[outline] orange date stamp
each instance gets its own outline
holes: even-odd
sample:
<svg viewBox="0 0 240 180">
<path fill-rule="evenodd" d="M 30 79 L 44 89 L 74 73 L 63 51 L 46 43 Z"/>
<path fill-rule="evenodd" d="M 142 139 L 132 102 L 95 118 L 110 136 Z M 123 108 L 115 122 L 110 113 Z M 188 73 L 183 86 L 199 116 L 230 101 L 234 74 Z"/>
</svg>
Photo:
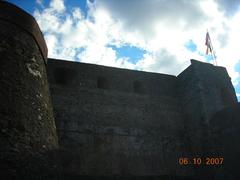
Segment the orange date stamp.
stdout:
<svg viewBox="0 0 240 180">
<path fill-rule="evenodd" d="M 224 158 L 222 157 L 191 157 L 193 158 L 185 157 L 180 157 L 178 160 L 178 162 L 179 164 L 184 166 L 189 165 L 202 165 L 213 166 L 222 165 L 224 162 Z"/>
</svg>

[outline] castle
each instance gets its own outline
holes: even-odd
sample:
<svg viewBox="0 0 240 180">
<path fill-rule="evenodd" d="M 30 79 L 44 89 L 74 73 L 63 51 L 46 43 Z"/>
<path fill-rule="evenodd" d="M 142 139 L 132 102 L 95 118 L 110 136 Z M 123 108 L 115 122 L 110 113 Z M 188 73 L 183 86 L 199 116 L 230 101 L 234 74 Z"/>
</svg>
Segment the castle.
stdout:
<svg viewBox="0 0 240 180">
<path fill-rule="evenodd" d="M 240 107 L 230 78 L 225 68 L 191 59 L 191 65 L 177 76 L 115 68 L 91 64 L 72 62 L 47 58 L 47 48 L 42 34 L 34 18 L 19 8 L 9 3 L 0 1 L 0 54 L 1 60 L 0 87 L 0 123 L 1 127 L 0 138 L 0 165 L 2 177 L 15 178 L 23 177 L 30 178 L 51 177 L 51 179 L 91 178 L 134 179 L 219 179 L 229 177 L 235 179 L 237 172 L 232 166 L 237 164 L 239 146 L 237 142 L 239 135 L 238 131 L 240 127 Z M 224 164 L 198 165 L 194 164 L 193 158 L 225 158 Z M 189 160 L 186 165 L 180 161 L 185 157 Z M 235 142 L 234 146 L 229 144 L 229 141 Z M 44 172 L 40 173 L 41 168 Z"/>
</svg>

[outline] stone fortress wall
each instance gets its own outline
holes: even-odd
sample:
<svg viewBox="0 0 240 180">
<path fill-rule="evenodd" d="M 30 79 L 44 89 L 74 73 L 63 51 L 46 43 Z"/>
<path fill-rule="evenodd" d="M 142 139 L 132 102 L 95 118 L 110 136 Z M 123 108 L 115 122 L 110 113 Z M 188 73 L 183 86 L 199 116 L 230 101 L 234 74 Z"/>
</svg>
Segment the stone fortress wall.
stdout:
<svg viewBox="0 0 240 180">
<path fill-rule="evenodd" d="M 181 179 L 190 178 L 195 179 L 201 176 L 205 179 L 210 179 L 217 174 L 218 179 L 233 176 L 237 173 L 235 168 L 232 172 L 231 163 L 240 156 L 233 156 L 230 149 L 224 147 L 229 145 L 229 137 L 237 141 L 239 135 L 238 130 L 240 126 L 239 119 L 239 107 L 233 86 L 225 68 L 193 60 L 190 66 L 177 76 L 137 71 L 47 58 L 47 48 L 42 33 L 33 17 L 17 7 L 4 1 L 0 1 L 0 57 L 1 61 L 0 82 L 1 86 L 0 91 L 0 123 L 1 127 L 0 136 L 0 165 L 2 177 L 14 178 L 19 177 L 45 177 L 51 175 L 52 179 L 60 179 L 66 175 L 65 179 L 91 177 L 125 177 L 125 179 L 141 179 L 145 177 L 154 179 Z M 202 156 L 214 156 L 224 155 L 231 160 L 219 169 L 179 165 L 178 161 L 179 157 Z M 223 142 L 219 143 L 219 137 L 223 138 Z M 234 153 L 240 148 L 236 145 Z"/>
<path fill-rule="evenodd" d="M 69 148 L 78 149 L 78 157 L 80 157 L 82 166 L 79 169 L 79 174 L 95 174 L 93 175 L 110 174 L 154 175 L 163 174 L 180 175 L 186 173 L 177 163 L 178 158 L 184 155 L 191 155 L 208 153 L 209 139 L 210 134 L 209 119 L 218 111 L 229 105 L 237 103 L 236 96 L 230 79 L 225 68 L 214 66 L 210 64 L 192 60 L 190 66 L 178 76 L 129 70 L 82 63 L 70 62 L 62 60 L 49 59 L 47 69 L 58 131 L 60 145 Z"/>
<path fill-rule="evenodd" d="M 59 135 L 59 140 L 60 144 L 66 147 L 71 147 L 78 148 L 80 153 L 82 164 L 82 171 L 78 173 L 95 174 L 126 174 L 141 175 L 148 174 L 152 175 L 161 174 L 168 174 L 169 168 L 175 164 L 177 152 L 181 152 L 180 135 L 182 128 L 183 117 L 181 111 L 176 95 L 176 77 L 172 76 L 113 68 L 81 63 L 76 63 L 58 60 L 48 60 L 48 74 L 56 118 Z M 64 82 L 62 77 L 66 78 Z"/>
</svg>

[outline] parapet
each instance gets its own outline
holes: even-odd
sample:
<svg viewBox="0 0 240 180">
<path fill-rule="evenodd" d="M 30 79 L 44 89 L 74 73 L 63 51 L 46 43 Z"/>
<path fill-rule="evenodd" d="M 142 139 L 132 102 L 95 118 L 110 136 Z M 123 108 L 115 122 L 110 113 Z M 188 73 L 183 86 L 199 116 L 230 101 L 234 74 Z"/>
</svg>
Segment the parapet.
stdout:
<svg viewBox="0 0 240 180">
<path fill-rule="evenodd" d="M 71 62 L 63 60 L 52 59 L 48 59 L 48 64 L 47 68 L 48 72 L 48 76 L 50 84 L 54 84 L 62 88 L 82 88 L 104 90 L 111 92 L 128 93 L 132 93 L 144 96 L 144 95 L 155 96 L 162 96 L 175 97 L 175 88 L 177 80 L 176 76 L 164 74 L 132 70 L 117 68 L 103 66 L 99 65 L 83 63 L 75 62 Z"/>
<path fill-rule="evenodd" d="M 45 63 L 47 63 L 47 55 L 48 51 L 46 43 L 44 39 L 41 31 L 36 21 L 31 15 L 14 5 L 5 1 L 1 1 L 0 4 L 1 13 L 0 14 L 0 20 L 3 20 L 13 24 L 23 29 L 27 32 L 33 37 L 37 44 L 44 59 Z"/>
</svg>

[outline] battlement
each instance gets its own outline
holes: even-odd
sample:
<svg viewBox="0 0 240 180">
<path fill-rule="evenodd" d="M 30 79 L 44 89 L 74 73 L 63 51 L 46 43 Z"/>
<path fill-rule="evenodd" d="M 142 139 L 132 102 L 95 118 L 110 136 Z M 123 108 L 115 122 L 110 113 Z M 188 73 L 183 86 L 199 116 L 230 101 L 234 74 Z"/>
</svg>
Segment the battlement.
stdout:
<svg viewBox="0 0 240 180">
<path fill-rule="evenodd" d="M 162 96 L 175 97 L 190 93 L 191 89 L 188 90 L 183 88 L 186 84 L 185 82 L 196 81 L 192 83 L 198 84 L 195 82 L 211 82 L 211 85 L 220 90 L 221 96 L 226 106 L 237 101 L 234 89 L 231 83 L 230 78 L 225 68 L 202 62 L 195 60 L 191 60 L 191 65 L 177 76 L 158 73 L 152 73 L 148 72 L 116 68 L 97 65 L 84 63 L 72 62 L 60 60 L 49 59 L 48 67 L 47 67 L 49 76 L 48 77 L 51 84 L 59 85 L 63 88 L 82 88 L 107 90 L 145 95 L 154 96 Z M 230 87 L 227 91 L 226 87 Z M 224 90 L 227 95 L 224 95 Z M 230 97 L 223 97 L 228 96 Z"/>
<path fill-rule="evenodd" d="M 48 68 L 49 77 L 49 81 L 54 84 L 61 85 L 62 87 L 79 88 L 95 88 L 108 90 L 115 91 L 133 93 L 146 95 L 159 96 L 175 96 L 176 77 L 171 75 L 162 74 L 156 73 L 151 73 L 133 70 L 122 69 L 90 64 L 83 63 L 71 62 L 60 60 L 49 59 Z"/>
</svg>

